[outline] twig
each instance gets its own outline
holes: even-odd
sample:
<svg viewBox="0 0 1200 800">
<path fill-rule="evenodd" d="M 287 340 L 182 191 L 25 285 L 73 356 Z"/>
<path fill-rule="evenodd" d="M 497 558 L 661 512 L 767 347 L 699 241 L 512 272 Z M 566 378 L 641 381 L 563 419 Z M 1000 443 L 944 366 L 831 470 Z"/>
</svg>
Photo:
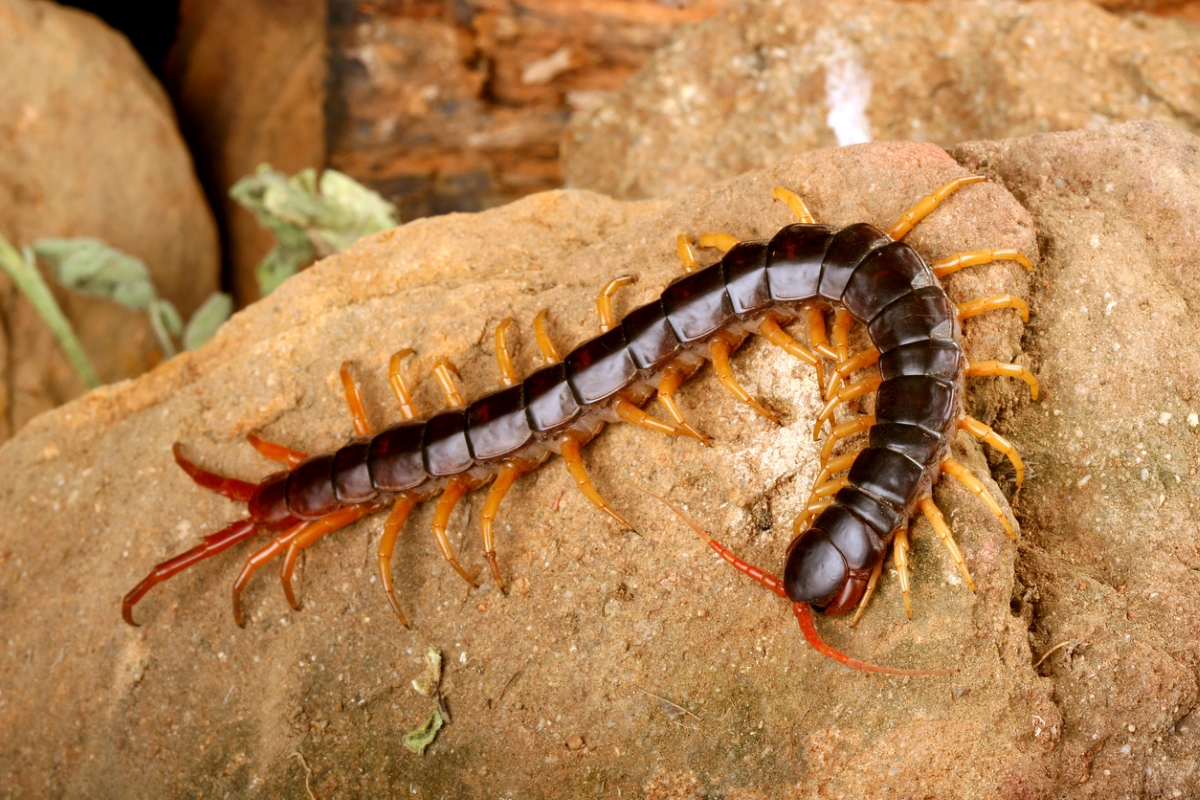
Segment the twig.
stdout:
<svg viewBox="0 0 1200 800">
<path fill-rule="evenodd" d="M 1043 654 L 1033 666 L 1034 671 L 1051 655 L 1058 650 L 1064 647 L 1068 647 L 1073 648 L 1081 644 L 1084 644 L 1083 640 L 1065 640 L 1052 647 Z"/>
<path fill-rule="evenodd" d="M 297 758 L 300 762 L 305 772 L 305 784 L 306 792 L 311 800 L 317 800 L 309 785 L 309 781 L 312 771 L 305 758 L 300 752 L 294 750 L 288 756 Z"/>
<path fill-rule="evenodd" d="M 686 708 L 674 702 L 646 690 L 635 684 L 630 684 L 634 688 L 649 696 L 676 708 L 697 720 L 702 722 L 703 719 Z"/>
</svg>

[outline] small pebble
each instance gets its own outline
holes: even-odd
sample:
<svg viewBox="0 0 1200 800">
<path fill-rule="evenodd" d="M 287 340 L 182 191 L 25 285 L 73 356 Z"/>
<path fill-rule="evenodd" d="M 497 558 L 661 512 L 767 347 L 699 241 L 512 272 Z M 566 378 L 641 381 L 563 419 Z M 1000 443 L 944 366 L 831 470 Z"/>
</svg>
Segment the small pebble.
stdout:
<svg viewBox="0 0 1200 800">
<path fill-rule="evenodd" d="M 1196 412 L 1188 413 L 1187 419 L 1187 423 L 1190 428 L 1195 428 L 1200 425 L 1200 416 Z"/>
<path fill-rule="evenodd" d="M 585 742 L 582 736 L 577 734 L 568 738 L 566 745 L 569 750 L 574 751 L 580 750 L 585 746 Z"/>
<path fill-rule="evenodd" d="M 1158 423 L 1161 425 L 1167 425 L 1170 421 L 1173 415 L 1168 412 L 1161 412 L 1158 418 Z"/>
</svg>

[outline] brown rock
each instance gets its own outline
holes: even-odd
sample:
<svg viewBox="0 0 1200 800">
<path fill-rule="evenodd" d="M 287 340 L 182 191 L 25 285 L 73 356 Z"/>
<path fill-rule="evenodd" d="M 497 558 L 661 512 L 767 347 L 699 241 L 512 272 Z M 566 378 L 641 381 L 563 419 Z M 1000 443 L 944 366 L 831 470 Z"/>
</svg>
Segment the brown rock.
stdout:
<svg viewBox="0 0 1200 800">
<path fill-rule="evenodd" d="M 580 191 L 542 194 L 497 210 L 414 222 L 325 260 L 231 321 L 211 343 L 132 383 L 106 388 L 38 420 L 0 450 L 0 530 L 10 556 L 0 560 L 0 773 L 16 793 L 99 798 L 298 794 L 307 774 L 290 751 L 303 753 L 320 797 L 351 791 L 374 796 L 453 785 L 466 794 L 491 794 L 497 786 L 529 796 L 592 796 L 597 790 L 670 797 L 677 786 L 742 796 L 868 795 L 886 785 L 895 796 L 1044 796 L 1053 786 L 1053 751 L 1062 728 L 1047 680 L 1034 675 L 1025 621 L 1010 612 L 1016 549 L 970 491 L 944 480 L 935 492 L 971 565 L 980 592 L 968 593 L 925 521 L 913 525 L 914 619 L 905 622 L 896 581 L 890 574 L 858 629 L 824 618 L 817 623 L 832 645 L 876 664 L 958 668 L 956 677 L 902 680 L 848 671 L 805 646 L 784 603 L 734 573 L 642 489 L 672 498 L 749 559 L 776 570 L 817 467 L 810 422 L 820 405 L 811 371 L 756 338 L 733 363 L 742 382 L 785 416 L 774 428 L 724 393 L 708 370 L 684 387 L 679 398 L 694 423 L 717 439 L 713 449 L 616 425 L 588 448 L 584 460 L 604 496 L 639 523 L 642 536 L 621 534 L 580 495 L 557 458 L 519 482 L 508 496 L 498 526 L 501 569 L 522 592 L 467 591 L 426 535 L 433 509 L 423 504 L 401 536 L 394 576 L 415 630 L 400 629 L 371 579 L 380 515 L 313 547 L 299 583 L 304 612 L 288 611 L 271 569 L 255 577 L 245 597 L 250 624 L 242 631 L 230 621 L 228 588 L 249 548 L 235 549 L 156 588 L 137 609 L 142 629 L 119 621 L 119 598 L 155 564 L 244 513 L 194 484 L 170 461 L 175 440 L 206 467 L 253 480 L 273 471 L 242 440 L 248 430 L 314 453 L 335 448 L 351 435 L 336 369 L 351 359 L 377 427 L 397 418 L 383 377 L 390 351 L 411 344 L 419 354 L 406 368 L 423 410 L 443 404 L 429 372 L 438 356 L 454 359 L 472 398 L 497 385 L 491 342 L 496 323 L 510 314 L 520 321 L 519 369 L 524 375 L 539 363 L 527 323 L 540 308 L 551 308 L 550 333 L 562 348 L 595 333 L 594 296 L 607 279 L 636 270 L 642 280 L 616 297 L 620 313 L 651 299 L 678 273 L 675 234 L 722 229 L 740 237 L 769 235 L 791 219 L 769 190 L 780 183 L 801 192 L 822 221 L 890 223 L 923 194 L 964 170 L 933 145 L 897 143 L 810 153 L 782 165 L 665 202 L 622 203 Z M 1045 270 L 1028 215 L 999 184 L 970 186 L 918 226 L 910 241 L 931 259 L 980 246 L 1020 248 Z M 407 757 L 399 740 L 430 708 L 402 684 L 430 644 L 446 653 L 444 691 L 455 717 L 422 759 Z M 1011 311 L 969 322 L 969 353 L 1007 359 L 1019 353 L 1021 326 Z M 948 290 L 959 300 L 987 291 L 1028 292 L 1028 274 L 1009 262 L 954 275 Z M 483 567 L 475 532 L 484 493 L 475 492 L 452 517 L 451 540 L 470 569 Z M 1019 381 L 972 380 L 972 398 L 1010 415 L 1028 401 Z M 563 733 L 590 730 L 586 765 L 562 751 Z M 964 436 L 955 454 L 986 480 L 986 460 Z M 487 601 L 486 619 L 469 609 Z"/>
<path fill-rule="evenodd" d="M 259 296 L 253 270 L 274 244 L 273 235 L 259 227 L 252 215 L 227 196 L 230 186 L 265 162 L 290 175 L 307 167 L 323 168 L 325 157 L 324 99 L 327 70 L 326 23 L 327 3 L 322 0 L 184 0 L 180 4 L 179 38 L 167 58 L 165 79 L 176 101 L 184 131 L 196 153 L 202 179 L 221 221 L 226 248 L 234 277 L 234 290 L 241 304 L 251 302 Z"/>
<path fill-rule="evenodd" d="M 1200 430 L 1187 421 L 1200 410 L 1200 273 L 1196 259 L 1200 227 L 1200 139 L 1165 125 L 1141 122 L 1101 130 L 1002 142 L 964 144 L 951 151 L 964 165 L 1005 183 L 1033 216 L 1046 259 L 1039 269 L 1031 347 L 1047 399 L 1011 412 L 1005 426 L 1032 469 L 1017 510 L 1026 533 L 1014 596 L 1031 625 L 1032 651 L 1039 656 L 1062 642 L 1077 643 L 1048 657 L 1040 672 L 1053 677 L 1055 701 L 1063 717 L 1063 738 L 1056 754 L 1061 785 L 1055 796 L 1078 798 L 1133 796 L 1187 797 L 1196 791 L 1200 729 L 1195 720 L 1200 633 L 1192 622 L 1200 615 Z"/>
<path fill-rule="evenodd" d="M 178 133 L 168 99 L 128 43 L 90 15 L 37 0 L 0 0 L 0 131 L 6 144 L 0 151 L 0 234 L 19 247 L 40 238 L 93 236 L 144 260 L 161 295 L 172 301 L 186 317 L 217 287 L 219 260 L 216 230 L 193 172 L 190 157 Z M 0 312 L 9 347 L 0 399 L 0 439 L 38 413 L 81 393 L 85 387 L 42 322 L 5 277 L 0 276 Z M 145 316 L 84 295 L 59 293 L 59 298 L 102 379 L 112 381 L 142 373 L 159 356 Z"/>
<path fill-rule="evenodd" d="M 962 141 L 1023 136 L 1040 132 L 1094 127 L 1126 119 L 1149 116 L 1200 133 L 1200 95 L 1192 78 L 1200 58 L 1200 35 L 1195 27 L 1177 21 L 1140 16 L 1124 19 L 1082 2 L 966 2 L 959 0 L 913 3 L 808 1 L 792 3 L 758 2 L 732 7 L 666 46 L 615 98 L 575 115 L 564 141 L 563 167 L 568 185 L 626 198 L 669 195 L 768 164 L 802 151 L 874 139 L 928 141 L 944 145 Z"/>
</svg>

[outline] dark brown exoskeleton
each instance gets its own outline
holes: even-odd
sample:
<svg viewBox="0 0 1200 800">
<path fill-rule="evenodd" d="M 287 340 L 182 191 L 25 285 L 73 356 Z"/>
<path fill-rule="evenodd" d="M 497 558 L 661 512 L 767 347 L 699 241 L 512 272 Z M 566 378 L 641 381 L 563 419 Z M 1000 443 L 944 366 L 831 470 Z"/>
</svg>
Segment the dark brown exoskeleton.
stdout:
<svg viewBox="0 0 1200 800">
<path fill-rule="evenodd" d="M 407 624 L 393 589 L 390 562 L 397 535 L 415 504 L 439 496 L 432 528 L 445 558 L 472 587 L 475 580 L 458 564 L 445 531 L 451 513 L 465 492 L 492 483 L 481 517 L 485 555 L 498 586 L 504 587 L 494 545 L 493 526 L 501 501 L 517 478 L 557 452 L 588 499 L 627 530 L 633 527 L 600 496 L 585 473 L 579 450 L 608 423 L 625 420 L 666 434 L 709 440 L 689 425 L 672 397 L 677 388 L 710 360 L 723 386 L 772 421 L 776 417 L 739 386 L 730 369 L 729 354 L 755 332 L 816 368 L 828 402 L 818 419 L 814 439 L 840 403 L 877 390 L 874 413 L 835 426 L 822 452 L 823 471 L 787 552 L 782 581 L 747 564 L 696 528 L 725 559 L 792 602 L 806 636 L 821 652 L 856 667 L 903 674 L 925 673 L 868 666 L 832 650 L 817 639 L 808 606 L 836 615 L 866 604 L 879 576 L 888 544 L 892 542 L 908 611 L 907 525 L 918 508 L 928 517 L 973 589 L 963 558 L 930 495 L 942 470 L 962 480 L 986 502 L 1012 536 L 1008 520 L 980 482 L 948 454 L 956 430 L 965 429 L 1006 453 L 1023 479 L 1023 466 L 1012 445 L 961 411 L 964 380 L 970 375 L 1007 375 L 1027 380 L 1036 398 L 1037 382 L 1022 366 L 968 361 L 959 345 L 961 320 L 990 309 L 1017 308 L 1027 320 L 1028 308 L 1021 299 L 1005 295 L 955 306 L 940 287 L 938 277 L 968 266 L 1013 259 L 1030 268 L 1027 258 L 1013 250 L 975 250 L 930 264 L 900 238 L 951 193 L 983 178 L 969 175 L 949 182 L 917 204 L 886 232 L 862 222 L 840 229 L 816 224 L 796 194 L 775 189 L 801 220 L 764 241 L 739 242 L 726 234 L 708 234 L 699 241 L 726 251 L 718 262 L 699 268 L 684 236 L 678 248 L 688 274 L 671 283 L 655 301 L 633 310 L 619 324 L 613 317 L 610 295 L 633 278 L 616 279 L 604 288 L 598 300 L 602 333 L 560 359 L 544 330 L 544 311 L 535 320 L 536 339 L 547 365 L 519 381 L 507 348 L 505 320 L 496 330 L 497 356 L 505 387 L 467 404 L 459 394 L 445 360 L 434 368 L 450 409 L 420 420 L 399 370 L 407 350 L 393 356 L 389 376 L 405 420 L 374 435 L 346 365 L 341 374 L 359 437 L 332 454 L 312 457 L 251 436 L 251 443 L 264 455 L 290 467 L 253 484 L 209 473 L 185 459 L 176 444 L 175 459 L 199 484 L 249 505 L 250 517 L 204 539 L 200 546 L 160 565 L 124 598 L 123 615 L 133 625 L 132 608 L 155 584 L 261 530 L 278 531 L 270 544 L 251 555 L 233 587 L 235 621 L 243 625 L 240 593 L 257 568 L 284 552 L 281 577 L 288 601 L 298 607 L 290 581 L 299 552 L 323 536 L 392 504 L 377 556 L 384 590 L 396 615 Z M 836 441 L 869 429 L 868 446 L 831 459 Z M 865 325 L 873 347 L 852 356 L 848 334 L 855 320 Z M 793 340 L 782 327 L 799 318 L 807 323 L 812 351 Z M 673 422 L 656 419 L 640 408 L 656 393 Z M 843 386 L 855 372 L 878 364 L 878 373 Z M 826 335 L 825 312 L 835 308 L 832 345 Z M 836 363 L 826 381 L 823 358 Z"/>
</svg>

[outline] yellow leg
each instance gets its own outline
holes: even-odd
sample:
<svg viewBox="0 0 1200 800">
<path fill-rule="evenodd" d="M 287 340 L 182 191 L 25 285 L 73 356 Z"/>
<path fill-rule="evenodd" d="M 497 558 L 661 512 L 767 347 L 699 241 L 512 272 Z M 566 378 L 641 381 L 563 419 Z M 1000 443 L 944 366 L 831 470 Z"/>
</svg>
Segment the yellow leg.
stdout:
<svg viewBox="0 0 1200 800">
<path fill-rule="evenodd" d="M 1030 388 L 1032 400 L 1037 400 L 1039 393 L 1039 385 L 1035 376 L 1027 369 L 1015 364 L 1003 364 L 997 361 L 985 361 L 981 362 L 969 362 L 965 375 L 969 377 L 980 376 L 1003 376 L 1019 378 L 1026 382 Z"/>
<path fill-rule="evenodd" d="M 499 569 L 495 547 L 494 524 L 502 501 L 518 477 L 529 469 L 526 465 L 508 462 L 503 465 L 490 489 L 481 514 L 481 527 L 484 552 L 497 585 L 501 591 L 505 592 L 505 585 Z"/>
<path fill-rule="evenodd" d="M 699 246 L 704 247 L 713 247 L 723 252 L 727 252 L 740 242 L 738 239 L 729 234 L 717 232 L 711 232 L 702 235 L 699 240 Z"/>
<path fill-rule="evenodd" d="M 299 535 L 314 525 L 317 520 L 299 523 L 277 534 L 272 542 L 249 556 L 232 587 L 232 600 L 234 620 L 239 627 L 245 626 L 242 610 L 241 593 L 259 567 L 270 561 L 281 552 Z"/>
<path fill-rule="evenodd" d="M 832 334 L 833 348 L 837 354 L 838 363 L 845 362 L 849 357 L 849 334 L 854 322 L 853 315 L 847 310 L 839 307 L 835 312 Z"/>
<path fill-rule="evenodd" d="M 363 504 L 342 508 L 316 520 L 303 532 L 291 540 L 281 565 L 280 576 L 286 598 L 292 608 L 298 610 L 299 606 L 291 581 L 299 553 L 326 535 L 335 531 L 381 509 L 382 506 L 375 504 Z"/>
<path fill-rule="evenodd" d="M 888 236 L 895 240 L 901 239 L 922 219 L 934 210 L 949 196 L 963 186 L 987 180 L 984 176 L 964 176 L 945 183 L 931 194 L 923 198 L 909 210 L 904 213 L 886 232 Z"/>
<path fill-rule="evenodd" d="M 729 357 L 731 351 L 728 343 L 718 339 L 711 342 L 709 346 L 710 354 L 715 370 L 722 385 L 739 400 L 748 405 L 762 416 L 775 423 L 779 422 L 778 416 L 755 400 L 737 381 L 732 372 Z"/>
<path fill-rule="evenodd" d="M 445 396 L 448 407 L 466 407 L 466 402 L 458 388 L 455 381 L 456 376 L 460 377 L 457 369 L 447 358 L 439 358 L 434 367 L 434 374 Z"/>
<path fill-rule="evenodd" d="M 798 222 L 804 224 L 814 224 L 815 220 L 801 198 L 793 192 L 782 187 L 775 187 L 772 194 L 774 198 L 785 202 L 796 217 Z"/>
<path fill-rule="evenodd" d="M 688 423 L 674 398 L 674 394 L 683 381 L 683 376 L 675 370 L 669 368 L 664 371 L 657 389 L 657 398 L 680 429 L 689 436 L 696 439 L 706 446 L 711 446 L 712 441 L 710 437 L 698 431 Z"/>
<path fill-rule="evenodd" d="M 698 269 L 699 265 L 697 261 L 689 239 L 683 234 L 677 235 L 677 253 L 682 263 L 685 272 L 692 272 Z"/>
<path fill-rule="evenodd" d="M 909 540 L 907 528 L 895 531 L 893 543 L 893 554 L 894 564 L 897 570 L 906 618 L 911 620 L 910 589 L 907 554 L 909 549 Z"/>
<path fill-rule="evenodd" d="M 622 398 L 618 398 L 613 407 L 615 411 L 622 421 L 656 432 L 674 436 L 687 435 L 682 429 L 653 417 L 631 402 Z"/>
<path fill-rule="evenodd" d="M 534 321 L 535 337 L 537 345 L 547 364 L 553 364 L 561 361 L 561 357 L 555 348 L 545 329 L 545 321 L 549 310 L 543 309 L 536 314 Z"/>
<path fill-rule="evenodd" d="M 432 524 L 432 531 L 444 558 L 467 583 L 473 588 L 477 587 L 475 580 L 459 563 L 456 558 L 447 533 L 447 528 L 450 516 L 458 502 L 467 491 L 467 484 L 461 480 L 455 479 L 450 481 L 439 498 Z"/>
<path fill-rule="evenodd" d="M 875 415 L 862 415 L 834 427 L 822 448 L 820 459 L 823 466 L 828 461 L 837 442 L 844 438 L 867 430 L 876 423 Z"/>
<path fill-rule="evenodd" d="M 514 320 L 510 317 L 503 320 L 497 327 L 495 333 L 495 350 L 498 367 L 501 374 L 501 381 L 504 387 L 510 387 L 518 383 L 518 376 L 507 340 L 507 332 Z"/>
<path fill-rule="evenodd" d="M 947 258 L 936 261 L 930 265 L 936 275 L 940 278 L 967 267 L 987 264 L 1003 260 L 1009 260 L 1016 261 L 1028 270 L 1032 271 L 1033 267 L 1028 258 L 1015 249 L 982 249 L 956 254 Z"/>
<path fill-rule="evenodd" d="M 977 591 L 962 555 L 942 514 L 931 498 L 927 497 L 920 501 L 919 505 L 923 514 L 928 520 L 960 570 L 968 586 L 972 592 Z"/>
<path fill-rule="evenodd" d="M 963 303 L 957 305 L 960 320 L 965 320 L 988 311 L 1006 308 L 1012 308 L 1018 310 L 1024 323 L 1029 321 L 1029 309 L 1027 304 L 1023 299 L 1010 295 L 1005 294 L 975 300 Z"/>
<path fill-rule="evenodd" d="M 831 360 L 838 361 L 838 355 L 830 346 L 827 338 L 824 313 L 818 306 L 811 304 L 806 304 L 801 307 L 801 312 L 808 324 L 810 344 L 814 352 Z"/>
<path fill-rule="evenodd" d="M 1016 473 L 1016 487 L 1022 486 L 1025 470 L 1024 465 L 1016 449 L 1008 440 L 996 433 L 988 426 L 969 416 L 964 416 L 959 422 L 959 428 L 967 431 L 976 437 L 984 441 L 1004 454 L 1011 461 Z"/>
<path fill-rule="evenodd" d="M 409 515 L 417 503 L 410 496 L 400 495 L 396 500 L 392 510 L 385 523 L 384 530 L 377 552 L 377 562 L 382 586 L 389 603 L 400 622 L 407 628 L 409 624 L 402 610 L 395 594 L 391 569 L 391 562 L 397 537 Z"/>
<path fill-rule="evenodd" d="M 1016 536 L 1006 516 L 998 503 L 982 483 L 959 462 L 952 458 L 946 458 L 941 465 L 941 469 L 956 478 L 981 499 L 1001 522 L 1006 532 L 1012 540 L 1016 541 Z"/>
<path fill-rule="evenodd" d="M 352 415 L 354 428 L 358 436 L 371 436 L 372 428 L 368 419 L 360 392 L 350 372 L 350 362 L 344 362 L 340 369 L 340 377 L 343 387 L 346 400 Z"/>
<path fill-rule="evenodd" d="M 851 467 L 855 459 L 861 451 L 861 449 L 837 457 L 825 464 L 814 482 L 814 490 L 813 495 L 810 499 L 810 502 L 821 495 L 817 494 L 816 489 L 820 487 L 827 482 L 832 475 L 847 469 Z"/>
<path fill-rule="evenodd" d="M 844 381 L 852 374 L 857 371 L 873 365 L 879 361 L 880 353 L 875 348 L 871 348 L 855 355 L 839 363 L 824 388 L 824 399 L 828 400 L 833 397 L 839 382 Z"/>
<path fill-rule="evenodd" d="M 270 460 L 285 463 L 290 468 L 294 468 L 307 458 L 307 454 L 292 449 L 282 445 L 264 440 L 255 433 L 247 433 L 247 440 L 256 451 Z"/>
<path fill-rule="evenodd" d="M 408 420 L 417 418 L 419 413 L 413 401 L 412 396 L 404 381 L 401 368 L 403 360 L 414 353 L 411 348 L 405 348 L 393 354 L 390 360 L 389 369 L 389 384 L 395 396 L 400 407 L 402 418 Z"/>
<path fill-rule="evenodd" d="M 637 282 L 637 276 L 624 276 L 615 279 L 606 284 L 598 296 L 596 301 L 600 322 L 600 329 L 602 333 L 608 332 L 617 325 L 612 306 L 612 295 L 620 288 Z"/>
<path fill-rule="evenodd" d="M 776 320 L 767 317 L 760 323 L 758 332 L 766 338 L 771 344 L 780 348 L 807 364 L 814 367 L 817 372 L 818 385 L 824 385 L 824 362 L 814 354 L 802 346 L 793 338 L 783 330 Z"/>
<path fill-rule="evenodd" d="M 882 381 L 878 374 L 862 378 L 838 391 L 828 402 L 818 416 L 814 429 L 813 440 L 819 439 L 821 427 L 832 417 L 838 405 L 857 397 L 877 390 Z"/>
<path fill-rule="evenodd" d="M 587 474 L 580 454 L 581 444 L 574 438 L 568 434 L 559 441 L 561 454 L 571 475 L 577 486 L 589 500 L 599 509 L 619 524 L 623 530 L 627 530 L 636 533 L 636 529 L 620 514 L 608 504 L 595 488 Z"/>
<path fill-rule="evenodd" d="M 826 498 L 816 502 L 810 503 L 796 518 L 793 523 L 793 535 L 797 536 L 804 532 L 809 520 L 816 517 L 819 513 L 833 504 L 833 498 Z"/>
<path fill-rule="evenodd" d="M 869 601 L 875 592 L 879 578 L 881 574 L 883 563 L 882 559 L 876 563 L 869 580 L 866 589 L 853 618 L 850 623 L 851 628 L 855 626 L 861 618 Z"/>
</svg>

